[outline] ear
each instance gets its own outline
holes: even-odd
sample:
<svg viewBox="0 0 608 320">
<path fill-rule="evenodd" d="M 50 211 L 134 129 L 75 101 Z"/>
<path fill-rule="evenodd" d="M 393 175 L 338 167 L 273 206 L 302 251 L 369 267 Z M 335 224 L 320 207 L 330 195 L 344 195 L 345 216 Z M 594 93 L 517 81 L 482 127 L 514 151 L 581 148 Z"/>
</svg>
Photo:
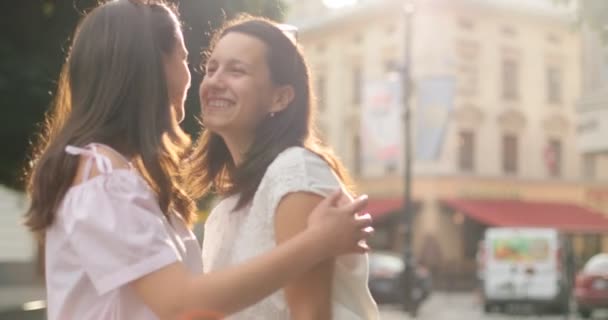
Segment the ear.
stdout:
<svg viewBox="0 0 608 320">
<path fill-rule="evenodd" d="M 271 109 L 268 111 L 274 113 L 279 112 L 285 109 L 293 100 L 295 95 L 295 91 L 291 85 L 285 85 L 279 87 L 275 89 L 273 96 Z"/>
</svg>

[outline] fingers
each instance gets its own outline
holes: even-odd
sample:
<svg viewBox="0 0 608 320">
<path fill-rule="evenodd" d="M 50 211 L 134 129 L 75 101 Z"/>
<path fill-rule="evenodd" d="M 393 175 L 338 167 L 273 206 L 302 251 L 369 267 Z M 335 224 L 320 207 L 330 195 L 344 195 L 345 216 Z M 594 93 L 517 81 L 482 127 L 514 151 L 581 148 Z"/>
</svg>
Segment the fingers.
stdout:
<svg viewBox="0 0 608 320">
<path fill-rule="evenodd" d="M 360 230 L 359 239 L 359 244 L 363 243 L 366 244 L 367 239 L 368 239 L 373 235 L 375 230 L 374 229 L 374 228 L 370 226 Z"/>
<path fill-rule="evenodd" d="M 368 226 L 371 226 L 373 222 L 373 220 L 370 214 L 369 213 L 365 213 L 365 214 L 357 216 L 356 215 L 355 221 L 355 225 L 359 228 L 364 228 Z"/>
<path fill-rule="evenodd" d="M 363 210 L 367 205 L 369 200 L 367 195 L 361 195 L 354 200 L 349 204 L 343 207 L 343 209 L 348 211 L 354 214 Z"/>
<path fill-rule="evenodd" d="M 370 251 L 371 249 L 367 243 L 367 239 L 368 239 L 372 236 L 374 232 L 374 228 L 370 226 L 368 226 L 361 229 L 360 228 L 358 240 L 353 250 L 354 253 L 366 253 Z"/>
<path fill-rule="evenodd" d="M 365 253 L 370 251 L 371 250 L 367 243 L 367 242 L 362 240 L 358 242 L 356 247 L 355 248 L 355 252 L 360 253 Z"/>
<path fill-rule="evenodd" d="M 321 203 L 322 206 L 328 206 L 326 207 L 332 206 L 336 206 L 340 200 L 343 194 L 342 190 L 340 189 L 339 189 L 335 191 L 323 200 Z"/>
<path fill-rule="evenodd" d="M 366 239 L 372 236 L 375 230 L 373 227 L 369 226 L 362 229 L 361 230 L 361 238 Z"/>
</svg>

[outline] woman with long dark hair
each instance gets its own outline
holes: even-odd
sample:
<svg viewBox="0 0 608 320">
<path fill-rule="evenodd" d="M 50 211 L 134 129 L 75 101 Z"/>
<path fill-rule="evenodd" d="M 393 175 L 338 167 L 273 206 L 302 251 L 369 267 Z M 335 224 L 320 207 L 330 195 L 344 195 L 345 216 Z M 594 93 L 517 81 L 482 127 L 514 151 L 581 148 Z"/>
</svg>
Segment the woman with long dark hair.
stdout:
<svg viewBox="0 0 608 320">
<path fill-rule="evenodd" d="M 354 204 L 337 208 L 333 205 L 339 197 L 338 192 L 313 209 L 305 232 L 269 253 L 229 269 L 204 275 L 199 245 L 189 228 L 194 219 L 194 205 L 182 174 L 189 141 L 178 125 L 184 115 L 184 101 L 190 81 L 186 51 L 179 22 L 174 10 L 160 1 L 116 0 L 100 5 L 85 16 L 77 28 L 60 79 L 53 110 L 48 114 L 38 146 L 33 156 L 28 188 L 31 204 L 26 216 L 26 225 L 44 241 L 48 319 L 163 319 L 218 318 L 237 311 L 262 299 L 324 259 L 344 253 L 366 251 L 356 243 L 369 235 L 365 230 L 371 219 L 359 219 L 353 214 L 365 205 L 365 198 Z M 343 229 L 337 235 L 334 229 L 342 225 Z"/>
<path fill-rule="evenodd" d="M 222 270 L 265 253 L 299 235 L 306 228 L 310 210 L 335 189 L 340 188 L 348 192 L 348 178 L 340 162 L 320 140 L 314 130 L 314 98 L 311 91 L 309 71 L 302 53 L 291 35 L 284 32 L 278 24 L 265 19 L 244 16 L 228 22 L 214 35 L 205 64 L 205 76 L 199 90 L 202 110 L 202 120 L 205 130 L 197 144 L 191 163 L 190 182 L 200 194 L 214 189 L 223 199 L 213 210 L 206 223 L 203 254 L 205 272 Z M 321 262 L 308 272 L 286 286 L 284 290 L 237 314 L 230 319 L 378 319 L 378 309 L 367 288 L 368 266 L 367 255 L 347 255 Z M 348 196 L 341 200 L 349 203 Z"/>
</svg>

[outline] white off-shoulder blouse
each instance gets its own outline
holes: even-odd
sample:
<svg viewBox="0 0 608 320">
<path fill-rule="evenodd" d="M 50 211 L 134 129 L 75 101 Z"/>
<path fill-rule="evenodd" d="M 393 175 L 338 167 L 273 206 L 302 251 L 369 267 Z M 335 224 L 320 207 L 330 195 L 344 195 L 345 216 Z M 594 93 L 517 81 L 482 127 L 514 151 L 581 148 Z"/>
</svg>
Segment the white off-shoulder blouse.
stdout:
<svg viewBox="0 0 608 320">
<path fill-rule="evenodd" d="M 56 213 L 56 219 L 46 232 L 45 241 L 45 258 L 48 320 L 128 319 L 158 319 L 153 313 L 135 294 L 128 284 L 132 281 L 177 261 L 183 262 L 193 274 L 201 273 L 203 269 L 199 246 L 195 236 L 181 218 L 173 213 L 169 221 L 160 209 L 155 195 L 146 182 L 132 166 L 128 168 L 113 168 L 109 158 L 100 153 L 98 149 L 119 154 L 109 147 L 98 144 L 91 144 L 83 148 L 68 146 L 65 151 L 76 156 L 86 157 L 85 168 L 85 177 L 82 183 L 73 186 L 69 189 Z M 93 164 L 101 174 L 92 177 L 88 177 Z M 48 172 L 44 174 L 61 174 Z"/>
</svg>

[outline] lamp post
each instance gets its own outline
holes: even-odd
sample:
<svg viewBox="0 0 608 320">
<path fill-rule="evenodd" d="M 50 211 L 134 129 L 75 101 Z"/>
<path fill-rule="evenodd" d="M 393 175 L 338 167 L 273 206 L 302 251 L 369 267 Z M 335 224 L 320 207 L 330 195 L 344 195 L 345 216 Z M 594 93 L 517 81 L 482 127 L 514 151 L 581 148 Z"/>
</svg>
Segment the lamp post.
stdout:
<svg viewBox="0 0 608 320">
<path fill-rule="evenodd" d="M 416 291 L 420 289 L 415 287 L 415 267 L 413 259 L 412 240 L 412 219 L 413 211 L 411 190 L 412 166 L 411 122 L 411 110 L 410 101 L 412 89 L 411 73 L 412 29 L 413 24 L 412 20 L 414 12 L 414 5 L 413 0 L 406 0 L 403 6 L 404 30 L 404 58 L 401 75 L 402 85 L 404 140 L 404 201 L 402 218 L 403 224 L 404 236 L 403 259 L 405 267 L 402 276 L 402 280 L 404 284 L 405 294 L 403 303 L 404 309 L 412 314 L 412 316 L 416 316 L 419 302 Z"/>
</svg>

